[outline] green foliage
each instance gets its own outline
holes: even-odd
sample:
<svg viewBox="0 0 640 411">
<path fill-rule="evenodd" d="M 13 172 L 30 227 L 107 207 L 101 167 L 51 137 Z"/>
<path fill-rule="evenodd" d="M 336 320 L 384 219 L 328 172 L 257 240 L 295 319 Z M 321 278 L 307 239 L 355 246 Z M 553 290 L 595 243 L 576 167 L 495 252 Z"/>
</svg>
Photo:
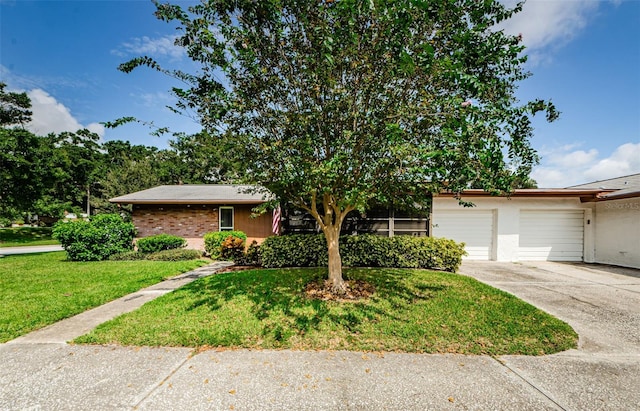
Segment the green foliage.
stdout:
<svg viewBox="0 0 640 411">
<path fill-rule="evenodd" d="M 144 260 L 149 255 L 138 251 L 131 250 L 123 252 L 113 254 L 108 257 L 108 260 L 113 261 L 131 261 Z"/>
<path fill-rule="evenodd" d="M 248 247 L 242 258 L 238 260 L 234 260 L 238 265 L 255 266 L 261 266 L 262 264 L 260 246 L 255 239 Z"/>
<path fill-rule="evenodd" d="M 438 269 L 455 272 L 460 265 L 462 256 L 466 254 L 464 250 L 464 244 L 442 238 L 399 236 L 389 238 L 372 235 L 360 235 L 356 236 L 341 236 L 340 241 L 340 252 L 344 265 L 354 267 L 424 268 Z M 323 235 L 287 235 L 285 236 L 273 236 L 266 239 L 260 247 L 260 254 L 263 266 L 268 268 L 279 267 L 306 267 L 325 266 L 328 260 L 326 242 Z"/>
<path fill-rule="evenodd" d="M 49 165 L 49 154 L 43 139 L 24 129 L 18 128 L 0 128 L 0 215 L 10 217 L 17 212 L 21 213 L 31 209 L 31 204 L 41 197 L 50 180 L 51 171 Z"/>
<path fill-rule="evenodd" d="M 222 244 L 228 237 L 232 237 L 241 239 L 243 243 L 243 248 L 246 241 L 247 237 L 245 233 L 241 231 L 221 231 L 219 232 L 209 232 L 204 235 L 204 244 L 206 253 L 210 255 L 212 259 L 216 260 L 222 258 Z"/>
<path fill-rule="evenodd" d="M 137 249 L 143 253 L 152 253 L 164 250 L 171 250 L 185 247 L 187 243 L 185 239 L 178 236 L 166 234 L 160 234 L 138 239 L 136 242 Z"/>
<path fill-rule="evenodd" d="M 55 224 L 53 231 L 53 237 L 60 241 L 70 260 L 75 261 L 88 261 L 105 260 L 111 255 L 133 249 L 133 239 L 135 235 L 135 228 L 133 224 L 124 221 L 120 215 L 114 214 L 102 214 L 94 216 L 90 221 L 77 221 L 71 222 L 61 221 Z"/>
<path fill-rule="evenodd" d="M 326 241 L 323 235 L 315 235 L 293 234 L 294 235 L 275 236 L 267 237 L 260 247 L 260 254 L 262 261 L 262 265 L 269 268 L 282 267 L 316 267 L 326 265 L 327 259 L 327 248 Z"/>
<path fill-rule="evenodd" d="M 31 102 L 26 92 L 19 93 L 17 92 L 5 92 L 6 83 L 0 81 L 0 126 L 5 127 L 20 125 L 24 125 L 30 121 L 32 116 L 31 107 Z"/>
<path fill-rule="evenodd" d="M 191 249 L 170 249 L 156 252 L 146 255 L 145 259 L 152 261 L 184 261 L 198 259 L 202 257 L 202 252 L 197 250 Z"/>
<path fill-rule="evenodd" d="M 114 254 L 109 257 L 109 260 L 114 261 L 134 261 L 138 260 L 159 261 L 184 261 L 198 259 L 202 257 L 202 252 L 197 250 L 189 249 L 170 249 L 149 253 L 145 253 L 138 251 L 130 251 Z"/>
</svg>

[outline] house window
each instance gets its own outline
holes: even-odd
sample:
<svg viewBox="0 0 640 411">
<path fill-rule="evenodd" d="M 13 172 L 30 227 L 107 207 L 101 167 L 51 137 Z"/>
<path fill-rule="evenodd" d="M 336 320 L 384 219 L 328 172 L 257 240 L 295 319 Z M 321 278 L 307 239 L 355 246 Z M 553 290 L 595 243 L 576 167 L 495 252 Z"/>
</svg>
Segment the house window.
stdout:
<svg viewBox="0 0 640 411">
<path fill-rule="evenodd" d="M 219 207 L 219 231 L 230 231 L 234 230 L 234 207 Z"/>
</svg>

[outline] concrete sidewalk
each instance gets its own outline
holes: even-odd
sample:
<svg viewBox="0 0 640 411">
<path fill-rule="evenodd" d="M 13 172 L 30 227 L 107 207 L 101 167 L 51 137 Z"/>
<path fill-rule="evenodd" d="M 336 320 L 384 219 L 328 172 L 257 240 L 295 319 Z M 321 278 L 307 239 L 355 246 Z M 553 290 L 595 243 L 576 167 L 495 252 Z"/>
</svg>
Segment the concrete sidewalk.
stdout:
<svg viewBox="0 0 640 411">
<path fill-rule="evenodd" d="M 57 251 L 65 251 L 61 245 L 43 245 L 41 246 L 32 246 L 10 247 L 0 247 L 0 257 L 7 255 L 27 254 L 32 253 L 54 252 Z"/>
<path fill-rule="evenodd" d="M 637 410 L 640 401 L 640 342 L 637 338 L 640 318 L 640 278 L 603 269 L 550 263 L 539 264 L 465 263 L 461 271 L 520 296 L 570 323 L 581 334 L 580 349 L 543 357 L 509 356 L 502 357 L 384 353 L 215 350 L 195 353 L 190 349 L 68 345 L 48 337 L 40 340 L 23 337 L 0 346 L 0 356 L 3 366 L 0 372 L 0 409 L 122 410 L 129 409 L 169 410 L 279 410 L 283 409 L 318 410 L 442 410 Z"/>
</svg>

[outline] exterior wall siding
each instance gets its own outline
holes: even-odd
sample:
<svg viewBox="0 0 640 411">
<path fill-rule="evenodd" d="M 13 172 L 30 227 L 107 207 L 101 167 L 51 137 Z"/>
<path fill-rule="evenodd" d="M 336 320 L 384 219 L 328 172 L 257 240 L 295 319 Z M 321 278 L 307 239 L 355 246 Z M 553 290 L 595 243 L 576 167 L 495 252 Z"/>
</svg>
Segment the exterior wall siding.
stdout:
<svg viewBox="0 0 640 411">
<path fill-rule="evenodd" d="M 266 238 L 273 235 L 272 228 L 272 213 L 268 212 L 254 218 L 251 218 L 252 210 L 256 205 L 234 205 L 234 226 L 235 230 L 243 231 L 247 236 L 247 246 L 254 240 L 260 243 Z"/>
<path fill-rule="evenodd" d="M 596 252 L 596 262 L 601 263 L 618 265 L 627 267 L 640 268 L 640 198 L 631 198 L 598 202 L 596 206 L 596 242 L 595 246 Z"/>
<path fill-rule="evenodd" d="M 197 204 L 193 205 L 133 205 L 132 220 L 138 232 L 137 237 L 140 238 L 165 233 L 179 236 L 187 239 L 189 248 L 204 249 L 203 237 L 206 233 L 219 230 L 219 207 L 225 205 L 208 205 Z M 255 218 L 251 218 L 252 210 L 256 205 L 231 205 L 234 209 L 234 229 L 247 233 L 247 245 L 254 241 L 261 242 L 267 237 L 272 235 L 272 213 L 266 213 Z"/>
<path fill-rule="evenodd" d="M 218 231 L 218 205 L 134 205 L 132 215 L 132 220 L 138 232 L 138 237 L 145 237 L 164 233 L 189 238 L 203 237 L 205 233 L 213 231 Z"/>
</svg>

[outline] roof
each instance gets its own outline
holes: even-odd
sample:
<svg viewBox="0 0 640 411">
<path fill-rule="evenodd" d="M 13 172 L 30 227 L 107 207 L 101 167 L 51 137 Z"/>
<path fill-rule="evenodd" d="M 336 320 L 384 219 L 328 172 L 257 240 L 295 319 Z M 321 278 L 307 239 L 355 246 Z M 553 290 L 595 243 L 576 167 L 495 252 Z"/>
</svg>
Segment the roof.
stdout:
<svg viewBox="0 0 640 411">
<path fill-rule="evenodd" d="M 614 190 L 588 189 L 567 189 L 559 188 L 557 189 L 517 189 L 510 193 L 508 197 L 579 197 L 582 202 L 593 201 L 597 199 L 603 192 L 608 193 Z M 471 189 L 462 191 L 461 196 L 465 197 L 492 196 L 492 194 L 482 189 Z M 443 196 L 454 196 L 456 193 L 449 192 L 439 193 Z"/>
<path fill-rule="evenodd" d="M 640 197 L 640 173 L 635 174 L 609 179 L 596 181 L 579 185 L 568 187 L 568 189 L 595 189 L 606 190 L 609 192 L 602 192 L 598 197 L 598 201 L 603 201 L 630 198 Z"/>
<path fill-rule="evenodd" d="M 630 175 L 572 186 L 565 188 L 535 189 L 516 189 L 508 196 L 513 197 L 580 197 L 582 202 L 595 201 L 602 201 L 640 197 L 640 173 Z M 492 194 L 480 189 L 470 189 L 460 193 L 464 196 L 488 196 Z M 454 193 L 445 192 L 440 195 L 453 196 Z"/>
<path fill-rule="evenodd" d="M 109 201 L 113 203 L 130 204 L 258 204 L 268 201 L 268 192 L 264 189 L 258 186 L 248 185 L 229 185 L 213 184 L 191 185 L 163 185 L 110 199 Z"/>
<path fill-rule="evenodd" d="M 634 174 L 610 179 L 604 180 L 600 180 L 588 183 L 567 187 L 569 189 L 610 189 L 619 190 L 636 189 L 640 190 L 640 173 Z"/>
</svg>

